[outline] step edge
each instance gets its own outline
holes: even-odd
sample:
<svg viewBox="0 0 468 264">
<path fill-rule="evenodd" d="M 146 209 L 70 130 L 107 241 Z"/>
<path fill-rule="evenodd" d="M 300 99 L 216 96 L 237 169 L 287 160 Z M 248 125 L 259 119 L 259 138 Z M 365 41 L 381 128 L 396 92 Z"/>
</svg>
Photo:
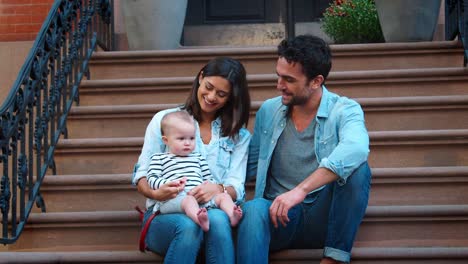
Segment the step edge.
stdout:
<svg viewBox="0 0 468 264">
<path fill-rule="evenodd" d="M 431 139 L 434 140 L 455 140 L 453 139 L 464 140 L 468 139 L 468 129 L 445 129 L 441 130 L 411 130 L 379 131 L 368 131 L 371 142 L 382 142 L 396 140 L 407 140 L 422 141 Z M 87 148 L 91 147 L 102 148 L 136 147 L 141 147 L 144 139 L 143 137 L 118 137 L 114 138 L 90 138 L 68 139 L 60 139 L 57 145 L 57 151 L 68 148 Z"/>
<path fill-rule="evenodd" d="M 327 79 L 328 82 L 351 80 L 357 79 L 364 83 L 369 80 L 388 78 L 392 78 L 392 81 L 397 82 L 405 79 L 426 78 L 425 81 L 441 78 L 445 79 L 458 76 L 465 79 L 468 78 L 468 69 L 461 67 L 441 67 L 437 68 L 396 69 L 370 70 L 342 71 L 331 71 Z M 98 87 L 103 88 L 129 86 L 149 86 L 175 84 L 182 84 L 187 85 L 193 83 L 193 77 L 182 76 L 180 77 L 158 77 L 136 78 L 113 79 L 83 80 L 80 85 L 80 89 L 82 88 L 86 89 Z M 247 80 L 250 84 L 252 82 L 277 81 L 277 74 L 247 74 Z"/>
<path fill-rule="evenodd" d="M 468 205 L 463 205 L 457 204 L 455 205 L 403 205 L 399 206 L 395 205 L 376 205 L 368 206 L 365 215 L 364 221 L 369 221 L 370 218 L 383 218 L 408 217 L 408 219 L 413 218 L 420 220 L 421 217 L 447 217 L 449 218 L 455 216 L 464 218 L 468 217 Z M 31 213 L 28 221 L 29 225 L 25 227 L 31 227 L 36 224 L 58 224 L 81 223 L 91 223 L 95 224 L 101 222 L 127 222 L 138 223 L 139 219 L 139 213 L 136 211 L 105 211 L 91 212 L 87 211 L 73 212 L 59 212 L 37 213 Z"/>
<path fill-rule="evenodd" d="M 227 55 L 232 56 L 251 55 L 258 56 L 259 54 L 266 55 L 273 57 L 277 57 L 276 46 L 269 46 L 243 47 L 222 47 L 224 46 L 191 49 L 189 48 L 170 50 L 133 51 L 95 52 L 92 57 L 92 61 L 108 59 L 110 58 L 115 59 L 165 57 L 171 58 L 178 57 L 195 57 L 218 56 Z M 352 52 L 359 53 L 365 53 L 391 51 L 398 51 L 403 54 L 416 50 L 427 50 L 427 53 L 432 53 L 436 50 L 454 50 L 457 52 L 462 52 L 461 45 L 458 40 L 452 41 L 435 41 L 423 42 L 401 43 L 377 43 L 355 44 L 331 44 L 330 47 L 335 57 L 343 53 L 348 53 Z"/>
</svg>

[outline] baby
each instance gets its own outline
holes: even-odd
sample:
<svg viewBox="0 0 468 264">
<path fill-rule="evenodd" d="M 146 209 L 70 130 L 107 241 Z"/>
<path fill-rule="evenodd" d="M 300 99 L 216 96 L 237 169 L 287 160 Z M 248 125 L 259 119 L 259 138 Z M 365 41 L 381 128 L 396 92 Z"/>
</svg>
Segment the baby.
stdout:
<svg viewBox="0 0 468 264">
<path fill-rule="evenodd" d="M 194 152 L 195 146 L 195 137 L 196 131 L 194 118 L 187 112 L 181 110 L 166 114 L 161 121 L 161 125 L 162 139 L 168 148 L 170 152 L 162 153 L 157 153 L 151 156 L 151 160 L 146 177 L 151 188 L 157 189 L 163 184 L 174 181 L 178 182 L 178 194 L 175 198 L 165 201 L 156 203 L 153 210 L 155 211 L 159 210 L 161 214 L 174 213 L 184 213 L 202 228 L 205 232 L 209 230 L 209 221 L 207 213 L 207 207 L 216 207 L 221 209 L 228 215 L 232 227 L 236 226 L 242 217 L 242 211 L 240 207 L 235 205 L 230 195 L 226 193 L 221 193 L 214 196 L 211 201 L 203 205 L 199 205 L 196 198 L 187 194 L 191 189 L 201 184 L 208 182 L 215 182 L 211 174 L 207 163 L 205 159 L 201 154 Z"/>
</svg>

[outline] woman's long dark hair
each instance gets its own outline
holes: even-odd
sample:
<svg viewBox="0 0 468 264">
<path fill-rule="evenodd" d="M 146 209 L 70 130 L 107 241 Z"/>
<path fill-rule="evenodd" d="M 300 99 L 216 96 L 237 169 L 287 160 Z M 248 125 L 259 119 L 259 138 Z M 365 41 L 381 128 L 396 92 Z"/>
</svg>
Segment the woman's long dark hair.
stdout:
<svg viewBox="0 0 468 264">
<path fill-rule="evenodd" d="M 221 132 L 222 136 L 226 136 L 234 138 L 238 135 L 239 131 L 242 127 L 247 126 L 250 112 L 250 97 L 247 83 L 245 67 L 239 61 L 226 57 L 218 57 L 209 61 L 198 73 L 194 80 L 192 88 L 183 108 L 189 112 L 197 121 L 201 121 L 201 108 L 197 96 L 198 90 L 200 85 L 199 82 L 200 74 L 202 78 L 209 76 L 218 76 L 228 80 L 231 85 L 231 92 L 229 93 L 229 97 L 226 103 L 215 115 L 221 117 Z"/>
</svg>

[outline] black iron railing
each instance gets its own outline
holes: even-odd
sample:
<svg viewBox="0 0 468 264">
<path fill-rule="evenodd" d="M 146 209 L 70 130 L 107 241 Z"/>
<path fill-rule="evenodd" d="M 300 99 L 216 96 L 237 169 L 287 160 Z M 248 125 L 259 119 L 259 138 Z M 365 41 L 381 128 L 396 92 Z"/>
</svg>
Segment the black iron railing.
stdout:
<svg viewBox="0 0 468 264">
<path fill-rule="evenodd" d="M 466 66 L 468 61 L 468 4 L 468 0 L 445 0 L 445 40 L 452 40 L 458 37 L 461 42 L 462 42 L 464 50 L 464 66 Z"/>
<path fill-rule="evenodd" d="M 47 173 L 57 174 L 53 154 L 61 134 L 67 137 L 66 119 L 73 102 L 79 103 L 78 87 L 83 77 L 89 76 L 88 63 L 95 48 L 98 44 L 105 50 L 113 50 L 113 0 L 56 0 L 53 5 L 9 94 L 0 109 L 0 155 L 1 181 L 0 205 L 2 226 L 0 243 L 7 244 L 15 243 L 21 233 L 35 203 L 44 213 L 46 208 L 40 192 L 41 183 Z"/>
</svg>

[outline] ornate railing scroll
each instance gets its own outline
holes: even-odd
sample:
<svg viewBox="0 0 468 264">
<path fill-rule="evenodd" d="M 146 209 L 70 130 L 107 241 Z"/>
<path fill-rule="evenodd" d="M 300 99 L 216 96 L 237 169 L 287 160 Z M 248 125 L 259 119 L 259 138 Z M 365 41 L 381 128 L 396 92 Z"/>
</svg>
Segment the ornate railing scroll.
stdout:
<svg viewBox="0 0 468 264">
<path fill-rule="evenodd" d="M 464 66 L 466 66 L 468 61 L 468 4 L 468 0 L 445 0 L 445 40 L 452 40 L 458 37 L 462 43 L 464 51 Z"/>
<path fill-rule="evenodd" d="M 112 49 L 112 0 L 56 0 L 53 5 L 11 90 L 0 109 L 0 206 L 2 227 L 0 241 L 4 244 L 14 243 L 20 235 L 35 204 L 45 213 L 46 208 L 40 192 L 41 184 L 46 174 L 57 174 L 53 155 L 61 135 L 67 136 L 66 120 L 73 102 L 79 103 L 78 87 L 83 77 L 87 76 L 89 60 L 98 43 L 106 50 Z"/>
</svg>

